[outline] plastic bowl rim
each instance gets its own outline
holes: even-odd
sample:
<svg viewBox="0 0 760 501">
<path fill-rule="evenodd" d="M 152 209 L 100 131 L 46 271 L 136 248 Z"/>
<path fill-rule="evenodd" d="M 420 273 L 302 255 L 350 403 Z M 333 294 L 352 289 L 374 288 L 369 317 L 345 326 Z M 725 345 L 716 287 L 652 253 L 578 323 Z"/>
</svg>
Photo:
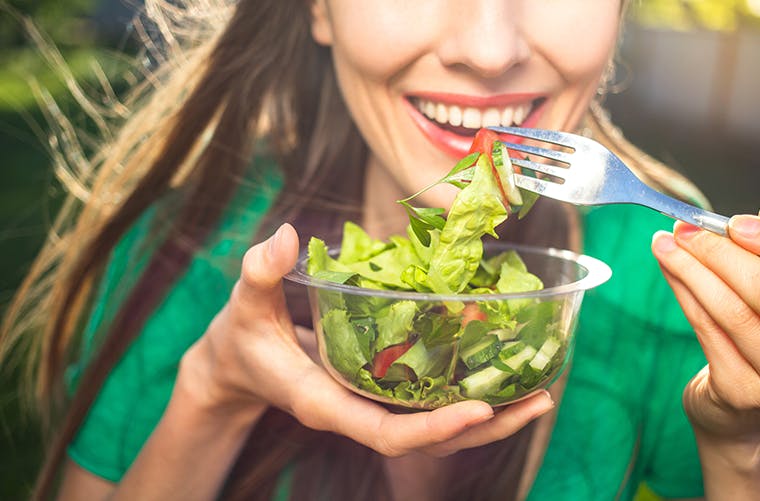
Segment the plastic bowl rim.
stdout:
<svg viewBox="0 0 760 501">
<path fill-rule="evenodd" d="M 612 271 L 607 264 L 596 258 L 568 250 L 549 247 L 540 247 L 518 244 L 496 242 L 485 245 L 507 250 L 514 250 L 519 253 L 540 254 L 572 262 L 581 266 L 587 271 L 586 275 L 579 280 L 556 286 L 534 291 L 515 293 L 463 294 L 442 294 L 367 288 L 333 282 L 315 278 L 300 270 L 307 258 L 305 251 L 300 254 L 295 268 L 284 276 L 287 280 L 311 287 L 349 294 L 400 299 L 407 299 L 421 301 L 459 301 L 468 302 L 502 300 L 522 298 L 543 298 L 575 293 L 588 290 L 603 284 L 611 278 Z M 335 250 L 328 246 L 331 251 Z"/>
</svg>

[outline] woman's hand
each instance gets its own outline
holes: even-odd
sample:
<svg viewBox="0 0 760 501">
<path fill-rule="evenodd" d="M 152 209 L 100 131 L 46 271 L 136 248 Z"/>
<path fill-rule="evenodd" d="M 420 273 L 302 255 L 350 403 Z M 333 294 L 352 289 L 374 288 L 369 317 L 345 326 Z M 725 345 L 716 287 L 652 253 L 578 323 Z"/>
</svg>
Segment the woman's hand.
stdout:
<svg viewBox="0 0 760 501">
<path fill-rule="evenodd" d="M 676 222 L 673 234 L 658 232 L 653 239 L 653 251 L 687 318 L 694 328 L 709 364 L 693 378 L 684 392 L 684 406 L 697 435 L 704 464 L 713 460 L 704 456 L 703 446 L 726 455 L 725 459 L 760 481 L 760 216 L 733 216 L 729 224 L 729 238 L 719 236 L 682 222 Z"/>
<path fill-rule="evenodd" d="M 417 450 L 435 456 L 444 456 L 466 448 L 478 446 L 507 437 L 552 408 L 553 404 L 547 393 L 543 392 L 513 405 L 495 415 L 492 408 L 484 402 L 465 401 L 429 412 L 394 414 L 377 404 L 353 393 L 336 382 L 302 349 L 287 310 L 281 284 L 282 277 L 295 265 L 298 251 L 298 238 L 294 229 L 286 223 L 269 240 L 251 248 L 244 257 L 241 275 L 226 306 L 213 321 L 205 335 L 191 348 L 183 359 L 178 384 L 186 392 L 192 392 L 210 413 L 226 418 L 234 414 L 253 421 L 269 405 L 275 406 L 291 414 L 307 427 L 342 434 L 385 455 L 398 456 Z"/>
</svg>

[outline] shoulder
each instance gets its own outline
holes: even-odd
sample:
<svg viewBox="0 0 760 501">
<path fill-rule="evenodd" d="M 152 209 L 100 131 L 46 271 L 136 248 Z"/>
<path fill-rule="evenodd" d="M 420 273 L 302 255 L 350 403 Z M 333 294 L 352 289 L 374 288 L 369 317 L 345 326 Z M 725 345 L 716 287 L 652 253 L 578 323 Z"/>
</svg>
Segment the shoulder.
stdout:
<svg viewBox="0 0 760 501">
<path fill-rule="evenodd" d="M 159 420 L 170 397 L 179 361 L 184 353 L 205 331 L 208 324 L 224 304 L 235 281 L 242 257 L 250 245 L 263 217 L 275 201 L 282 184 L 279 170 L 273 161 L 259 158 L 255 167 L 250 169 L 232 198 L 227 204 L 217 226 L 146 320 L 137 337 L 110 372 L 69 450 L 72 459 L 87 470 L 109 480 L 117 480 L 126 470 Z M 161 225 L 159 218 L 170 217 L 165 205 L 160 204 L 145 213 L 125 235 L 113 251 L 94 300 L 92 313 L 83 335 L 83 351 L 80 364 L 70 369 L 71 383 L 76 384 L 77 376 L 96 350 L 100 338 L 150 260 L 153 248 L 150 228 Z"/>
</svg>

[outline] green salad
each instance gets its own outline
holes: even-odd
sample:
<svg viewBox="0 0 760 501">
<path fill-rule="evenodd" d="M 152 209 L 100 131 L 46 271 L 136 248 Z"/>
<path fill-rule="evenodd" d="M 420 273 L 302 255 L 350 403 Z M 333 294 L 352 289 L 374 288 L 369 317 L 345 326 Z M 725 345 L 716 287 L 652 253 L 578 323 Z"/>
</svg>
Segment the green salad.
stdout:
<svg viewBox="0 0 760 501">
<path fill-rule="evenodd" d="M 548 383 L 562 367 L 568 346 L 557 322 L 560 303 L 530 298 L 482 300 L 483 295 L 530 292 L 544 288 L 541 280 L 529 271 L 517 252 L 510 250 L 490 255 L 484 251 L 483 236 L 498 237 L 494 229 L 515 212 L 521 218 L 530 208 L 537 197 L 514 186 L 514 172 L 506 150 L 495 134 L 484 129 L 477 134 L 472 153 L 463 159 L 441 180 L 461 188 L 446 215 L 444 209 L 414 207 L 410 202 L 424 190 L 400 202 L 411 217 L 405 236 L 393 236 L 387 241 L 374 239 L 355 223 L 346 222 L 338 254 L 330 252 L 324 241 L 314 237 L 309 241 L 307 273 L 318 279 L 370 289 L 462 296 L 462 300 L 409 299 L 325 289 L 314 289 L 324 352 L 331 369 L 349 384 L 382 400 L 418 408 L 435 408 L 465 399 L 479 399 L 496 405 L 516 399 Z M 468 301 L 467 295 L 478 294 L 478 300 Z"/>
</svg>

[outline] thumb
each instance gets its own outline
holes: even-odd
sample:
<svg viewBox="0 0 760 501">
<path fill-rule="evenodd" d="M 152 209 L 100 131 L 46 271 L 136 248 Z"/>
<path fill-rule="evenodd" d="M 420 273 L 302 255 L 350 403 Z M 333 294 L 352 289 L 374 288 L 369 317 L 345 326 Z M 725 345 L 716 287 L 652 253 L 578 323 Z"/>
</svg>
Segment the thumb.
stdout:
<svg viewBox="0 0 760 501">
<path fill-rule="evenodd" d="M 734 215 L 729 221 L 729 233 L 732 240 L 754 254 L 760 255 L 760 216 L 748 215 Z"/>
<path fill-rule="evenodd" d="M 281 280 L 294 266 L 298 257 L 299 240 L 295 229 L 289 224 L 285 223 L 268 239 L 250 248 L 246 253 L 243 259 L 240 279 L 236 287 L 236 291 L 248 308 L 271 313 L 272 309 L 272 303 L 282 301 L 282 293 Z"/>
</svg>

